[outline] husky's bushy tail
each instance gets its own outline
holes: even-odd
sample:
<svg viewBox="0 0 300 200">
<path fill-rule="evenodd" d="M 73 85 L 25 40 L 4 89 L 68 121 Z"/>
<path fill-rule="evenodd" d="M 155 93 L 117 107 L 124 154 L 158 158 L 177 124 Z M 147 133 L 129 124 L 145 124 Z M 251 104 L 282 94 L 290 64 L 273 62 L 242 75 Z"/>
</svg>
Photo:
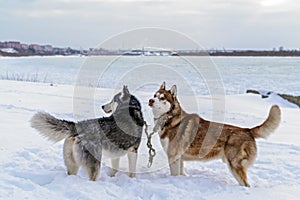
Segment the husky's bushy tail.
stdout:
<svg viewBox="0 0 300 200">
<path fill-rule="evenodd" d="M 57 142 L 66 138 L 74 134 L 75 134 L 75 123 L 73 122 L 58 119 L 47 113 L 43 112 L 38 112 L 30 119 L 31 127 L 36 129 L 41 135 L 45 137 L 49 140 L 55 142 Z"/>
<path fill-rule="evenodd" d="M 266 138 L 272 133 L 276 130 L 280 123 L 281 117 L 281 112 L 279 106 L 275 105 L 274 104 L 271 109 L 268 117 L 261 125 L 257 126 L 252 129 L 252 135 L 256 138 Z"/>
</svg>

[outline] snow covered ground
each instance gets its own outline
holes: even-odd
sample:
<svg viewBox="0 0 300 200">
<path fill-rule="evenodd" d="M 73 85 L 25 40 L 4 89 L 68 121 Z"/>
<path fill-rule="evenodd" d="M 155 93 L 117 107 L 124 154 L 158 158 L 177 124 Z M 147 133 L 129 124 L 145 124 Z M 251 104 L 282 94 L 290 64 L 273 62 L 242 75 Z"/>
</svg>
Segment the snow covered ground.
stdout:
<svg viewBox="0 0 300 200">
<path fill-rule="evenodd" d="M 11 48 L 0 48 L 1 51 L 8 53 L 18 53 L 15 49 Z"/>
<path fill-rule="evenodd" d="M 0 125 L 1 129 L 0 136 L 0 199 L 137 199 L 254 199 L 300 199 L 300 109 L 277 97 L 263 100 L 257 95 L 246 94 L 230 95 L 225 96 L 225 122 L 245 127 L 251 127 L 259 124 L 265 119 L 272 104 L 280 104 L 282 111 L 282 123 L 276 132 L 267 140 L 258 140 L 258 154 L 257 159 L 253 167 L 249 169 L 248 175 L 251 188 L 239 187 L 225 164 L 220 161 L 202 162 L 189 162 L 185 164 L 185 172 L 188 176 L 170 177 L 165 155 L 161 149 L 157 135 L 153 138 L 154 146 L 158 153 L 151 168 L 147 169 L 147 150 L 144 137 L 141 145 L 138 163 L 138 173 L 136 178 L 129 178 L 125 172 L 120 172 L 114 177 L 108 177 L 110 160 L 104 159 L 100 174 L 100 179 L 95 182 L 89 181 L 84 171 L 80 170 L 78 176 L 67 176 L 62 156 L 62 142 L 55 144 L 50 143 L 40 136 L 29 124 L 29 120 L 34 113 L 40 110 L 49 112 L 60 118 L 73 119 L 73 96 L 74 86 L 43 83 L 38 83 L 7 81 L 1 80 L 0 85 L 0 114 L 1 120 Z M 82 104 L 94 103 L 96 116 L 101 116 L 105 115 L 100 110 L 100 105 L 110 100 L 113 90 L 100 88 L 96 90 L 95 100 L 81 98 Z M 196 96 L 199 103 L 199 114 L 209 120 L 212 113 L 210 96 Z M 147 105 L 148 98 L 152 96 L 154 91 L 144 92 L 137 92 L 133 93 L 141 100 L 145 117 L 148 122 L 152 122 L 151 112 Z M 179 99 L 189 112 L 194 110 L 185 104 L 185 97 L 179 93 Z M 122 159 L 121 169 L 126 170 L 126 160 Z"/>
</svg>

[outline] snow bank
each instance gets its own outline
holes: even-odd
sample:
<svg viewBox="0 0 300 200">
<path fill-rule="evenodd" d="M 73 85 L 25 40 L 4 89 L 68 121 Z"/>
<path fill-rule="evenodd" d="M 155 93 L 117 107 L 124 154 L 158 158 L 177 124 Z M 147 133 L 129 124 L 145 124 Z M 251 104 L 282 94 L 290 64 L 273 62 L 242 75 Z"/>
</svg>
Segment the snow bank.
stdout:
<svg viewBox="0 0 300 200">
<path fill-rule="evenodd" d="M 17 53 L 19 52 L 12 48 L 2 48 L 0 49 L 2 52 L 11 53 Z"/>
</svg>

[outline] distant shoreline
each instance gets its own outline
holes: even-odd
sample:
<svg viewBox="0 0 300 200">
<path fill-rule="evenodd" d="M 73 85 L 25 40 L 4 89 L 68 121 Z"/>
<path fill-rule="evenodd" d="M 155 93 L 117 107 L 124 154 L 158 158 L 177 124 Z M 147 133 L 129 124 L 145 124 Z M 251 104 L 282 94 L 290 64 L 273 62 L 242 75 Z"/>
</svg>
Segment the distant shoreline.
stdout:
<svg viewBox="0 0 300 200">
<path fill-rule="evenodd" d="M 202 56 L 223 57 L 300 57 L 300 51 L 268 51 L 264 50 L 262 51 L 246 50 L 242 50 L 240 51 L 228 51 L 220 52 L 222 51 L 211 52 L 201 51 L 197 52 L 193 52 L 177 51 L 175 54 L 167 56 Z M 21 53 L 17 52 L 17 53 L 1 51 L 0 49 L 0 56 L 3 57 L 21 57 L 42 56 L 142 56 L 140 55 L 126 55 L 121 52 L 109 52 L 94 54 L 85 53 L 81 53 L 78 51 L 73 50 L 73 52 L 71 53 L 65 53 L 65 54 L 60 52 L 58 53 L 50 52 L 52 53 Z M 160 56 L 164 56 L 162 55 L 157 55 Z M 143 56 L 147 56 L 149 55 L 145 55 Z"/>
<path fill-rule="evenodd" d="M 246 51 L 241 51 L 223 52 L 210 52 L 206 53 L 202 52 L 196 53 L 198 52 L 192 53 L 179 53 L 179 56 L 208 56 L 206 55 L 217 57 L 300 57 L 300 51 L 254 51 L 248 50 Z"/>
<path fill-rule="evenodd" d="M 283 49 L 283 47 L 275 48 L 272 50 L 250 50 L 252 49 L 244 50 L 229 50 L 225 49 L 221 50 L 216 49 L 214 50 L 186 50 L 178 49 L 173 50 L 163 49 L 151 47 L 143 47 L 139 49 L 116 49 L 94 48 L 90 48 L 87 50 L 79 49 L 73 49 L 69 47 L 64 48 L 54 47 L 51 45 L 27 44 L 24 44 L 18 41 L 7 41 L 1 42 L 0 40 L 0 56 L 5 57 L 17 57 L 40 56 L 105 56 L 147 56 L 223 56 L 236 57 L 234 56 L 253 57 L 300 57 L 300 50 Z"/>
</svg>

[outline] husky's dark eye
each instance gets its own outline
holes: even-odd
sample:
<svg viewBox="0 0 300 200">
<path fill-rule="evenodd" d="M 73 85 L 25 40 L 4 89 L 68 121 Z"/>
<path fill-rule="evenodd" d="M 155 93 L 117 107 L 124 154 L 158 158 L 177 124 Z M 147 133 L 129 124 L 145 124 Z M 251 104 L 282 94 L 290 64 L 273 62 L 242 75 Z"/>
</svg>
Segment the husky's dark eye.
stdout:
<svg viewBox="0 0 300 200">
<path fill-rule="evenodd" d="M 167 99 L 165 97 L 161 97 L 161 98 L 159 99 L 163 101 Z"/>
<path fill-rule="evenodd" d="M 154 97 L 155 98 L 158 96 L 155 94 Z"/>
</svg>

